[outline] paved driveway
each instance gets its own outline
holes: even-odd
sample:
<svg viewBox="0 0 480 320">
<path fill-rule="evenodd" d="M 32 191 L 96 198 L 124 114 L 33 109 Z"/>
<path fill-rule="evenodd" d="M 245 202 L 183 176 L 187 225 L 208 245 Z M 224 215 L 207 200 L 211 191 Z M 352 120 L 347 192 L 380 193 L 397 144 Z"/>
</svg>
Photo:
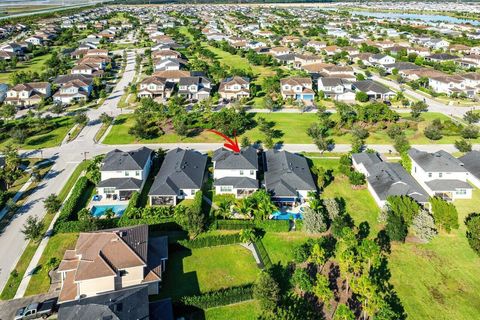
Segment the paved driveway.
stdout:
<svg viewBox="0 0 480 320">
<path fill-rule="evenodd" d="M 36 302 L 41 302 L 53 298 L 58 297 L 58 292 L 52 293 L 43 294 L 17 299 L 5 301 L 0 301 L 0 320 L 12 320 L 14 317 L 17 310 L 22 307 L 26 306 L 31 303 Z"/>
</svg>

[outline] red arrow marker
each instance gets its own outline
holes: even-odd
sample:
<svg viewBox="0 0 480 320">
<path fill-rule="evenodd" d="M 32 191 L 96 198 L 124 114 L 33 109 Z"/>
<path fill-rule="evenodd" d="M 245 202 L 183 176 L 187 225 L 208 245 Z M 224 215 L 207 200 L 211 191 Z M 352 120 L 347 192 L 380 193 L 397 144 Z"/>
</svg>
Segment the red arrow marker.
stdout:
<svg viewBox="0 0 480 320">
<path fill-rule="evenodd" d="M 236 153 L 240 153 L 240 147 L 239 147 L 236 135 L 236 133 L 234 130 L 234 141 L 228 137 L 224 134 L 220 132 L 213 129 L 207 130 L 218 135 L 225 139 L 228 142 L 224 143 L 224 147 L 231 150 Z"/>
</svg>

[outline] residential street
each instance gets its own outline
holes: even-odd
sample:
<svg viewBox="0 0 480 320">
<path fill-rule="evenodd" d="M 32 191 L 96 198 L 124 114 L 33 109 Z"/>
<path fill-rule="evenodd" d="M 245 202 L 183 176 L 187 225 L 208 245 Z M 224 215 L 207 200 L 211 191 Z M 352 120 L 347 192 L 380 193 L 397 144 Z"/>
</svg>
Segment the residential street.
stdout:
<svg viewBox="0 0 480 320">
<path fill-rule="evenodd" d="M 10 273 L 14 268 L 28 243 L 21 232 L 22 226 L 29 216 L 37 216 L 42 219 L 45 213 L 43 206 L 43 200 L 52 193 L 58 194 L 78 164 L 86 158 L 91 158 L 97 155 L 106 153 L 116 148 L 123 150 L 134 150 L 142 145 L 111 145 L 95 144 L 94 139 L 95 135 L 102 125 L 98 118 L 104 112 L 114 117 L 118 116 L 122 112 L 117 106 L 124 92 L 124 88 L 128 86 L 133 80 L 135 75 L 135 52 L 128 52 L 126 69 L 113 91 L 100 108 L 96 109 L 90 109 L 87 114 L 90 120 L 88 124 L 74 141 L 53 148 L 43 149 L 42 154 L 44 158 L 50 158 L 55 161 L 55 165 L 47 176 L 29 197 L 5 230 L 0 232 L 0 253 L 2 257 L 0 261 L 0 291 L 5 285 Z M 159 148 L 170 149 L 177 147 L 194 149 L 203 152 L 209 151 L 222 147 L 221 143 L 175 143 L 171 144 L 150 144 L 144 145 L 155 150 Z M 430 111 L 461 116 L 471 108 L 447 106 L 431 99 L 426 98 Z M 30 278 L 29 272 L 35 268 L 41 255 L 37 253 L 31 263 L 15 297 L 22 297 L 28 285 Z M 319 152 L 314 144 L 287 144 L 280 147 L 291 152 Z M 457 150 L 453 145 L 435 144 L 428 145 L 414 145 L 412 146 L 424 151 L 432 152 L 442 149 L 448 152 L 456 152 Z M 370 145 L 366 146 L 381 153 L 388 153 L 394 151 L 393 145 Z M 374 80 L 389 86 L 400 91 L 398 84 L 374 76 Z M 339 144 L 334 146 L 332 152 L 346 152 L 350 151 L 350 145 Z M 405 93 L 422 100 L 424 96 L 407 88 Z M 30 157 L 40 157 L 40 151 L 28 151 L 23 154 Z M 476 144 L 473 149 L 480 149 L 480 145 Z M 48 240 L 44 238 L 43 249 Z"/>
</svg>

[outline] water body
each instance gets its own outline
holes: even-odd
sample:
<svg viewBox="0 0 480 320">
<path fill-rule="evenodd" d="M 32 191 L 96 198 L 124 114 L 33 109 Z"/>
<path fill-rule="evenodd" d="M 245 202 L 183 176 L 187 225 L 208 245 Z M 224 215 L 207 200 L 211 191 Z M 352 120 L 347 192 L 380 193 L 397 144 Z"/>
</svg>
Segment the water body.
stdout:
<svg viewBox="0 0 480 320">
<path fill-rule="evenodd" d="M 348 12 L 355 16 L 362 16 L 378 18 L 383 19 L 404 19 L 417 20 L 426 22 L 437 23 L 442 22 L 447 23 L 460 24 L 464 24 L 468 23 L 476 26 L 480 26 L 480 21 L 468 19 L 463 19 L 446 15 L 434 14 L 423 14 L 409 13 L 387 12 L 375 12 L 356 10 L 350 11 L 349 9 Z M 323 8 L 321 9 L 334 10 L 343 10 L 338 8 Z"/>
</svg>

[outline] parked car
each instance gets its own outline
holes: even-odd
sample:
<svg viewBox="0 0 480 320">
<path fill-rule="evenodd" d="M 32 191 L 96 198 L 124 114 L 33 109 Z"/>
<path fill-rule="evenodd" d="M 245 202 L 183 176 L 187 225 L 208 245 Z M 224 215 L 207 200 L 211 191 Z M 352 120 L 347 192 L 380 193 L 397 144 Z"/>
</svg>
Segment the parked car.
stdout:
<svg viewBox="0 0 480 320">
<path fill-rule="evenodd" d="M 53 298 L 39 303 L 34 302 L 25 307 L 19 308 L 15 315 L 14 320 L 24 320 L 31 319 L 46 318 L 53 314 L 56 310 L 57 298 Z"/>
</svg>

